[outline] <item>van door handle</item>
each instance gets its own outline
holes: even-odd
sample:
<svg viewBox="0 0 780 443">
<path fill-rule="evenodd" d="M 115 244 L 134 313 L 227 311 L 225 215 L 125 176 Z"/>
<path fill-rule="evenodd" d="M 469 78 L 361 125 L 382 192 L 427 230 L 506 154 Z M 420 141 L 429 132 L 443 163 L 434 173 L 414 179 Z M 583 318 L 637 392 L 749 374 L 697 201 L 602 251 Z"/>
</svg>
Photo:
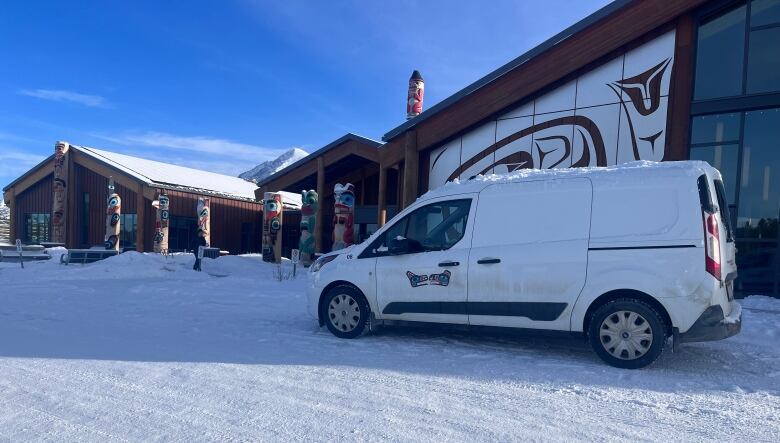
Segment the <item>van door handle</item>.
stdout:
<svg viewBox="0 0 780 443">
<path fill-rule="evenodd" d="M 455 261 L 445 261 L 439 263 L 438 266 L 442 267 L 446 267 L 459 266 L 459 262 Z"/>
<path fill-rule="evenodd" d="M 498 258 L 482 258 L 477 261 L 478 264 L 496 264 L 501 262 L 502 261 Z"/>
</svg>

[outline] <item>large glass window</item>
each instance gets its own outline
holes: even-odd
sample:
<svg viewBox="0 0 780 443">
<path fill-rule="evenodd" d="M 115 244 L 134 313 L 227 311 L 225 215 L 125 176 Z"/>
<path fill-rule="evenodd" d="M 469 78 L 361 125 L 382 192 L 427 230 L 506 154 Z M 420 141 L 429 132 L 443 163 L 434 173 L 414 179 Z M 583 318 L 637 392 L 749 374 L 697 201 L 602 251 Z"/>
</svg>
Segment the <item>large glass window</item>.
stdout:
<svg viewBox="0 0 780 443">
<path fill-rule="evenodd" d="M 50 241 L 50 214 L 46 213 L 44 214 L 39 213 L 35 214 L 25 214 L 25 235 L 24 242 L 30 244 L 37 244 Z"/>
<path fill-rule="evenodd" d="M 695 87 L 694 99 L 703 99 L 741 95 L 742 89 L 746 11 L 744 5 L 700 26 L 698 33 Z"/>
<path fill-rule="evenodd" d="M 748 94 L 780 91 L 780 26 L 770 27 L 772 28 L 752 30 L 749 37 L 749 48 L 747 78 L 747 92 Z"/>
<path fill-rule="evenodd" d="M 698 29 L 694 99 L 701 100 L 778 92 L 780 88 L 780 28 L 780 0 L 752 0 L 727 12 L 705 20 Z"/>
<path fill-rule="evenodd" d="M 772 109 L 746 112 L 743 147 L 739 208 L 737 226 L 738 236 L 750 238 L 777 238 L 777 225 L 780 212 L 780 150 L 777 145 L 780 138 L 780 110 Z"/>
<path fill-rule="evenodd" d="M 734 203 L 736 199 L 736 194 L 739 148 L 742 113 L 730 113 L 726 114 L 712 115 L 693 117 L 691 131 L 691 142 L 690 159 L 706 161 L 721 172 L 723 179 L 728 201 Z"/>
<path fill-rule="evenodd" d="M 137 214 L 129 213 L 120 215 L 120 246 L 123 248 L 134 249 L 136 245 Z"/>
</svg>

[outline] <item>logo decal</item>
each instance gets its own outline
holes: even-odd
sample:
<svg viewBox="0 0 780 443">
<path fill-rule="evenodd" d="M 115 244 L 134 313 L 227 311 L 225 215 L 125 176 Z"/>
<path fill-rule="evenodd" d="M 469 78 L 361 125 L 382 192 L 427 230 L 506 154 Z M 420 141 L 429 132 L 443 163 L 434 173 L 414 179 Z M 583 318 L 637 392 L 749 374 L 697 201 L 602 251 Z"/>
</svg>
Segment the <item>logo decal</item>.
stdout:
<svg viewBox="0 0 780 443">
<path fill-rule="evenodd" d="M 446 270 L 441 273 L 426 275 L 418 275 L 410 271 L 405 272 L 408 278 L 412 287 L 416 287 L 428 285 L 448 286 L 450 282 L 451 272 Z"/>
</svg>

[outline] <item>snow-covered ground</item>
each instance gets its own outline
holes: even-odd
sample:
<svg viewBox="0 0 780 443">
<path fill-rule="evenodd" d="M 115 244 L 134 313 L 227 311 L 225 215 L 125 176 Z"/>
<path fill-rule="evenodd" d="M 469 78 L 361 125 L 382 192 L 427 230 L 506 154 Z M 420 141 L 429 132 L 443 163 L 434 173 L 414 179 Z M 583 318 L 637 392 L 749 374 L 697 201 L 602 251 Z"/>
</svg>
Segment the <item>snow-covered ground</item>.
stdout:
<svg viewBox="0 0 780 443">
<path fill-rule="evenodd" d="M 432 441 L 646 440 L 661 441 L 780 441 L 780 300 L 754 296 L 744 300 L 744 327 L 741 335 L 720 342 L 685 345 L 677 355 L 667 351 L 651 368 L 631 372 L 606 366 L 580 340 L 524 338 L 423 329 L 389 329 L 352 341 L 336 339 L 305 314 L 303 291 L 305 276 L 280 282 L 273 279 L 274 268 L 255 257 L 226 257 L 204 263 L 204 273 L 191 272 L 192 256 L 182 255 L 167 259 L 153 255 L 129 253 L 88 266 L 61 266 L 55 262 L 28 264 L 23 272 L 16 264 L 0 263 L 0 440 L 99 441 L 362 441 L 367 440 Z"/>
</svg>

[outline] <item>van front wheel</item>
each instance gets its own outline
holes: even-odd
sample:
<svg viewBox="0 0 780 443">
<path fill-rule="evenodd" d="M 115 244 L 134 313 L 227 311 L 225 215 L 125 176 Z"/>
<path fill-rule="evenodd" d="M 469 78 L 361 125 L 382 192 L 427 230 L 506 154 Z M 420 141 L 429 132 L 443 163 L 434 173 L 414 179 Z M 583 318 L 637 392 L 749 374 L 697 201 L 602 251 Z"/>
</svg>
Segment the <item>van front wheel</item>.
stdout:
<svg viewBox="0 0 780 443">
<path fill-rule="evenodd" d="M 660 314 L 649 305 L 639 300 L 631 299 L 618 299 L 605 304 L 596 310 L 590 323 L 588 334 L 591 345 L 599 357 L 611 366 L 628 369 L 635 369 L 642 368 L 651 364 L 661 355 L 666 339 L 664 323 Z"/>
<path fill-rule="evenodd" d="M 340 285 L 329 290 L 324 298 L 323 311 L 326 325 L 331 333 L 340 338 L 345 338 L 349 339 L 359 337 L 365 330 L 370 312 L 368 305 L 363 295 L 356 288 L 346 285 Z"/>
</svg>

